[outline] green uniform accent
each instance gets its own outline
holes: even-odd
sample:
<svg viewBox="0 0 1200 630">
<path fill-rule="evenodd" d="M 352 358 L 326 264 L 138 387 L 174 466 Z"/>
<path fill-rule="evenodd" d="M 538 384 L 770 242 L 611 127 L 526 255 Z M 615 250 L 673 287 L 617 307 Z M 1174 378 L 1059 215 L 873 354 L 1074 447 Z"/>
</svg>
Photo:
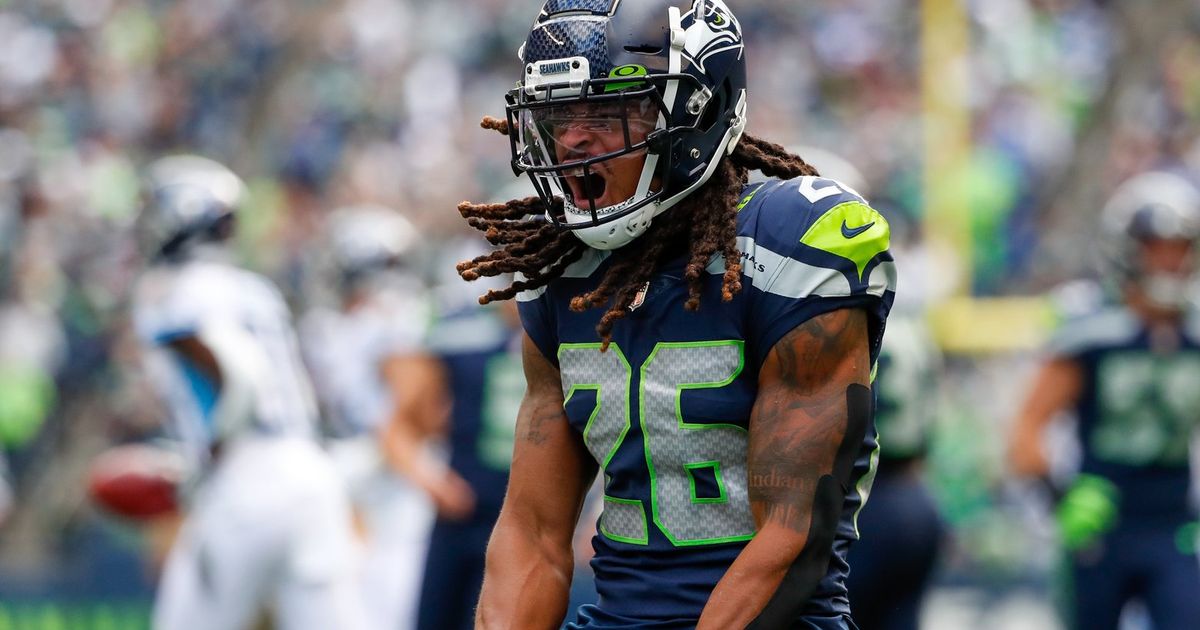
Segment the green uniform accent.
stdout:
<svg viewBox="0 0 1200 630">
<path fill-rule="evenodd" d="M 614 67 L 609 74 L 609 78 L 643 77 L 648 75 L 647 69 L 644 66 L 633 64 Z M 612 92 L 643 85 L 644 81 L 631 81 L 627 82 L 613 83 L 605 85 L 604 92 Z"/>
<path fill-rule="evenodd" d="M 856 265 L 860 281 L 868 263 L 878 255 L 888 250 L 890 242 L 890 231 L 887 221 L 875 210 L 860 202 L 852 201 L 837 205 L 828 211 L 813 224 L 799 241 L 804 244 L 852 261 Z M 858 234 L 853 231 L 869 225 L 869 227 Z M 854 235 L 846 237 L 846 230 Z"/>
<path fill-rule="evenodd" d="M 1110 530 L 1116 522 L 1119 491 L 1109 480 L 1095 475 L 1080 474 L 1062 499 L 1056 511 L 1056 518 L 1064 546 L 1071 550 L 1077 550 L 1091 545 L 1102 535 Z"/>
<path fill-rule="evenodd" d="M 759 184 L 750 192 L 743 197 L 736 207 L 736 211 L 741 211 L 747 205 L 748 205 L 758 192 L 763 188 L 763 184 Z"/>
</svg>

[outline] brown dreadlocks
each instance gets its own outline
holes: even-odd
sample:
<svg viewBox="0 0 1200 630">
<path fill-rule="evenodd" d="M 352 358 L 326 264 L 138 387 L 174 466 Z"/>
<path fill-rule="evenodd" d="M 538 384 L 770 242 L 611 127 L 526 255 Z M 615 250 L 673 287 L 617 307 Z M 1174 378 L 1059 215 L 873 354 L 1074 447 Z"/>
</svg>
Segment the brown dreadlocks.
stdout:
<svg viewBox="0 0 1200 630">
<path fill-rule="evenodd" d="M 709 181 L 670 211 L 657 218 L 644 235 L 625 247 L 595 289 L 573 298 L 569 306 L 574 312 L 610 304 L 595 330 L 607 349 L 615 321 L 625 316 L 638 291 L 684 239 L 691 244 L 684 276 L 690 294 L 684 309 L 698 311 L 704 271 L 713 255 L 719 251 L 725 262 L 721 299 L 729 302 L 741 288 L 741 253 L 736 246 L 736 208 L 751 169 L 772 177 L 786 179 L 819 173 L 801 158 L 789 153 L 779 145 L 745 134 L 730 157 L 722 161 Z M 520 291 L 540 288 L 560 276 L 567 267 L 582 257 L 588 247 L 571 233 L 542 219 L 547 209 L 540 196 L 494 204 L 459 203 L 458 211 L 498 249 L 457 265 L 458 273 L 467 281 L 519 271 L 524 277 L 503 290 L 492 290 L 479 298 L 481 304 L 513 298 Z M 486 116 L 480 126 L 508 135 L 506 122 Z M 554 211 L 561 210 L 562 199 L 554 199 Z"/>
</svg>

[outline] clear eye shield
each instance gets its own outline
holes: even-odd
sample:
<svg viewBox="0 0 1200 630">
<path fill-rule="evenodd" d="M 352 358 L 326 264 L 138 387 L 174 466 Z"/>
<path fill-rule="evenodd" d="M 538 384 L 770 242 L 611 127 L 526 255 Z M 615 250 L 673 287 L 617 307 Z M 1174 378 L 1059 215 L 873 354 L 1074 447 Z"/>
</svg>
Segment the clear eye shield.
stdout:
<svg viewBox="0 0 1200 630">
<path fill-rule="evenodd" d="M 549 219 L 572 229 L 592 227 L 618 219 L 662 197 L 670 167 L 670 137 L 673 130 L 667 129 L 661 86 L 670 81 L 696 81 L 688 74 L 582 79 L 520 86 L 509 93 L 507 110 L 515 173 L 528 173 L 543 200 L 561 196 L 565 210 L 551 215 Z"/>
</svg>

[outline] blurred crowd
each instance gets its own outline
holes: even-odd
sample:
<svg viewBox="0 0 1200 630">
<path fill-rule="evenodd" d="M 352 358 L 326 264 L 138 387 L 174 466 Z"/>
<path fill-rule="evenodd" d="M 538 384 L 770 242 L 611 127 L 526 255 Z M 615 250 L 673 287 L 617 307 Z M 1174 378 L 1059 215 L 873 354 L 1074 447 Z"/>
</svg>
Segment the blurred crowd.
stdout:
<svg viewBox="0 0 1200 630">
<path fill-rule="evenodd" d="M 516 54 L 539 0 L 0 0 L 0 473 L 7 483 L 0 487 L 0 599 L 57 592 L 137 597 L 150 583 L 135 560 L 143 543 L 88 511 L 78 481 L 89 457 L 107 445 L 156 431 L 160 411 L 137 369 L 127 313 L 128 285 L 141 264 L 128 232 L 139 207 L 140 170 L 151 160 L 170 151 L 202 154 L 228 164 L 249 182 L 250 202 L 240 218 L 239 251 L 248 265 L 274 278 L 297 311 L 317 302 L 312 259 L 327 213 L 341 205 L 373 202 L 402 210 L 424 233 L 426 280 L 432 285 L 455 282 L 452 264 L 463 224 L 453 208 L 460 199 L 497 199 L 524 190 L 511 174 L 507 141 L 478 127 L 481 116 L 502 114 L 503 94 L 514 82 Z M 992 0 L 963 4 L 970 37 L 956 68 L 964 75 L 972 144 L 958 171 L 943 174 L 966 194 L 972 275 L 963 290 L 979 296 L 1038 292 L 1087 268 L 1079 253 L 1092 232 L 1048 232 L 1051 227 L 1077 225 L 1097 209 L 1073 206 L 1083 178 L 1101 199 L 1117 181 L 1146 168 L 1200 167 L 1200 8 L 1164 1 L 1161 13 L 1184 16 L 1147 51 L 1128 48 L 1130 8 L 1100 0 Z M 873 204 L 888 216 L 902 245 L 917 247 L 925 230 L 923 144 L 922 3 L 898 0 L 730 1 L 747 32 L 752 133 L 783 142 L 827 149 L 854 163 L 871 183 Z M 946 438 L 934 447 L 932 469 L 946 481 L 940 492 L 952 519 L 970 525 L 998 491 L 999 470 L 978 470 L 969 422 L 938 422 Z M 1016 385 L 1012 357 L 991 364 L 974 357 L 951 358 L 953 391 L 941 415 L 985 421 L 994 417 L 966 402 Z M 992 524 L 976 536 L 964 567 L 986 570 L 1012 551 Z M 99 585 L 89 577 L 102 572 L 115 576 Z M 1075 172 L 1084 158 L 1099 171 Z"/>
</svg>

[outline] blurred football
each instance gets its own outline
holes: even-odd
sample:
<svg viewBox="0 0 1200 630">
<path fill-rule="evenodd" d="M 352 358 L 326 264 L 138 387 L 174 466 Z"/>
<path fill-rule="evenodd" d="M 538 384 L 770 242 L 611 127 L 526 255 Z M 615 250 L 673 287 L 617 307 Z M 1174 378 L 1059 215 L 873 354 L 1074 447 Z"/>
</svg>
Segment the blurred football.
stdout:
<svg viewBox="0 0 1200 630">
<path fill-rule="evenodd" d="M 91 500 L 107 512 L 134 520 L 147 520 L 177 511 L 177 489 L 183 477 L 184 465 L 182 456 L 176 452 L 147 444 L 128 444 L 112 448 L 100 454 L 93 463 L 88 474 L 88 489 Z"/>
</svg>

